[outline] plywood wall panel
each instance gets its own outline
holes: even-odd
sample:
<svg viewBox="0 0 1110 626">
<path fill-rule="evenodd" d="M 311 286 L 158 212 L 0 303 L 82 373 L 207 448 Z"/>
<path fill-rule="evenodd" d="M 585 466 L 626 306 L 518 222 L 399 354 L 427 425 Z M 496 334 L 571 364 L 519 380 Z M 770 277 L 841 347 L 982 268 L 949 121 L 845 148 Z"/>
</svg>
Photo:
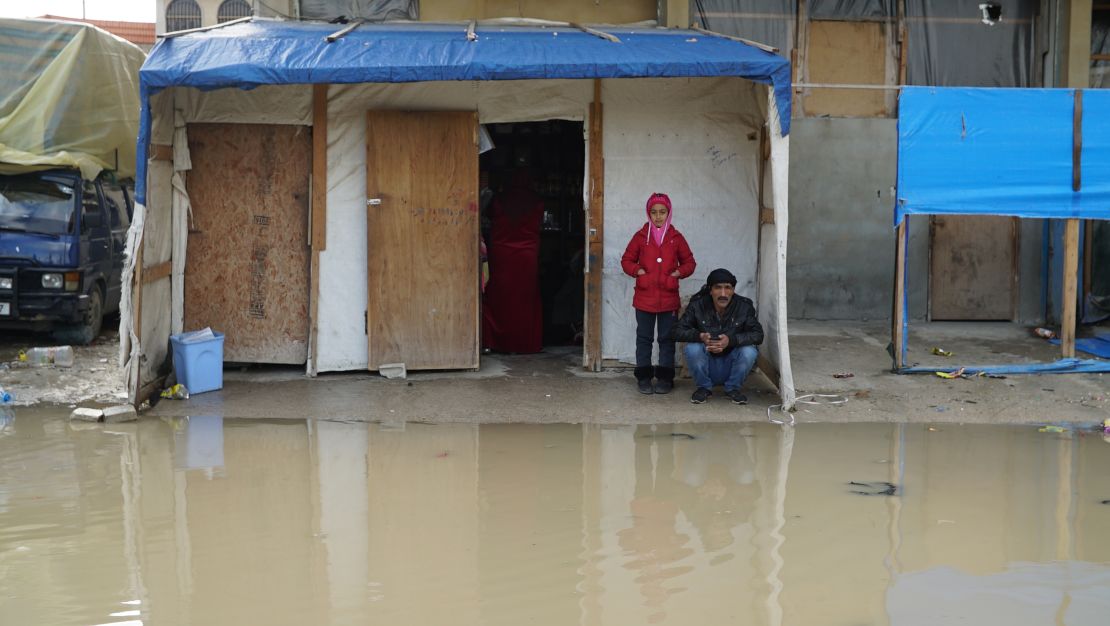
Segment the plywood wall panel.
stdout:
<svg viewBox="0 0 1110 626">
<path fill-rule="evenodd" d="M 851 22 L 814 20 L 808 23 L 808 82 L 822 84 L 887 85 L 888 67 L 887 25 L 876 22 Z M 812 116 L 851 117 L 884 117 L 890 114 L 891 106 L 887 91 L 867 89 L 838 89 L 816 88 L 809 91 L 805 99 L 805 113 Z"/>
<path fill-rule="evenodd" d="M 189 236 L 185 278 L 185 330 L 210 327 L 225 334 L 224 361 L 297 364 L 306 362 L 308 337 L 308 242 L 309 174 L 311 170 L 311 131 L 308 127 L 271 125 L 192 124 L 187 128 L 193 168 L 188 174 L 188 190 L 194 213 Z"/>
</svg>

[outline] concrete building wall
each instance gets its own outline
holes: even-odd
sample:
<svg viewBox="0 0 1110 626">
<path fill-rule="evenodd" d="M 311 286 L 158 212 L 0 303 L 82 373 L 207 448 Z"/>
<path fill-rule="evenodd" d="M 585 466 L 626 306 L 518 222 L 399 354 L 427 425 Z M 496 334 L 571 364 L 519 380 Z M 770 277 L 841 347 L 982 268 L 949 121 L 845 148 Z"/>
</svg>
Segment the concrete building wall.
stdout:
<svg viewBox="0 0 1110 626">
<path fill-rule="evenodd" d="M 273 17 L 283 15 L 296 15 L 297 0 L 267 0 L 264 6 L 254 0 L 246 0 L 252 6 L 256 15 Z M 225 0 L 194 0 L 199 6 L 201 13 L 201 26 L 211 26 L 217 24 L 219 7 Z M 166 18 L 167 8 L 173 0 L 156 0 L 156 34 L 162 34 L 166 32 Z"/>
<path fill-rule="evenodd" d="M 897 119 L 804 118 L 792 121 L 790 177 L 790 222 L 787 279 L 788 309 L 791 317 L 803 319 L 844 320 L 889 319 L 892 310 L 895 240 L 893 224 L 893 190 L 896 180 L 897 146 Z M 1042 220 L 1023 220 L 1020 227 L 1018 322 L 1032 324 L 1042 319 Z M 909 314 L 913 320 L 926 318 L 928 304 L 929 218 L 925 216 L 910 217 L 907 282 Z"/>
<path fill-rule="evenodd" d="M 892 119 L 806 118 L 792 120 L 789 205 L 790 218 L 787 275 L 788 309 L 792 317 L 811 319 L 881 319 L 890 317 L 894 269 L 893 188 L 896 172 L 897 121 Z"/>
</svg>

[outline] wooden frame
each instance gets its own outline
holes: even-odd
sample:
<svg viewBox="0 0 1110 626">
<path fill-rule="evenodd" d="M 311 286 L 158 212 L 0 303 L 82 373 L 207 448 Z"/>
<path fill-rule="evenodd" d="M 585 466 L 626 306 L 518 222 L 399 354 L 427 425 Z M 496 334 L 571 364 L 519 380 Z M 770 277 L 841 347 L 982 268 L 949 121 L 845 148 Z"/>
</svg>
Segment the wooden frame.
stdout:
<svg viewBox="0 0 1110 626">
<path fill-rule="evenodd" d="M 585 314 L 586 322 L 584 330 L 584 368 L 594 372 L 602 370 L 601 328 L 603 255 L 604 227 L 604 164 L 603 141 L 603 114 L 600 79 L 594 79 L 594 97 L 590 110 L 589 133 L 589 195 L 586 231 L 587 260 L 584 282 L 586 309 Z"/>
<path fill-rule="evenodd" d="M 328 84 L 314 84 L 313 92 L 312 175 L 310 181 L 310 191 L 309 232 L 310 236 L 309 327 L 308 376 L 316 376 L 318 369 L 318 344 L 320 277 L 320 253 L 326 249 L 327 152 L 328 133 L 327 132 Z"/>
<path fill-rule="evenodd" d="M 908 235 L 908 224 L 909 216 L 904 216 L 896 231 L 896 264 L 894 296 L 892 318 L 892 351 L 895 372 L 905 367 L 905 352 L 903 348 L 905 344 L 905 321 L 906 313 L 905 288 L 906 258 Z"/>
<path fill-rule="evenodd" d="M 1061 358 L 1075 358 L 1075 341 L 1079 260 L 1079 218 L 1065 219 L 1066 226 L 1064 240 L 1062 313 L 1060 339 Z M 905 338 L 905 269 L 906 243 L 908 239 L 908 216 L 904 216 L 898 227 L 892 329 L 892 351 L 895 371 L 899 373 L 905 366 L 905 353 L 903 349 Z M 1083 89 L 1076 89 L 1074 93 L 1073 118 L 1073 165 L 1072 187 L 1074 193 L 1080 191 L 1082 182 L 1082 125 Z"/>
</svg>

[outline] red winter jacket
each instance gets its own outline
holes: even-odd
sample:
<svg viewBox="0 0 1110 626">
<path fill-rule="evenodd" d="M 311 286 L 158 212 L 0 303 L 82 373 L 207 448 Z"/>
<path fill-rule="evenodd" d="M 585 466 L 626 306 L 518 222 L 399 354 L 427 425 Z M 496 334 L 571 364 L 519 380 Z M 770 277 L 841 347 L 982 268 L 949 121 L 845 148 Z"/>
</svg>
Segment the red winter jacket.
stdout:
<svg viewBox="0 0 1110 626">
<path fill-rule="evenodd" d="M 673 225 L 668 228 L 660 248 L 653 240 L 647 241 L 648 225 L 646 224 L 631 239 L 621 259 L 622 268 L 625 273 L 636 278 L 633 307 L 648 313 L 659 313 L 676 311 L 680 308 L 679 279 L 688 277 L 694 272 L 696 265 L 693 255 L 684 237 Z M 644 275 L 636 275 L 640 268 L 646 270 Z M 671 276 L 676 269 L 680 277 Z"/>
</svg>

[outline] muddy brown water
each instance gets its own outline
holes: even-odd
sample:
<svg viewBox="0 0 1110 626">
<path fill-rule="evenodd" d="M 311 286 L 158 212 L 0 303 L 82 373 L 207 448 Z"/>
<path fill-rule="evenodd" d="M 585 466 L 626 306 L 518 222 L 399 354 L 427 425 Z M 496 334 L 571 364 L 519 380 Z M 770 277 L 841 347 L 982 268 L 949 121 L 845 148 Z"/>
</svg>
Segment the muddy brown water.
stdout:
<svg viewBox="0 0 1110 626">
<path fill-rule="evenodd" d="M 845 424 L 628 426 L 570 425 L 446 425 L 237 420 L 203 416 L 115 425 L 76 424 L 50 414 L 18 410 L 0 429 L 0 624 L 531 624 L 984 625 L 1105 624 L 1110 611 L 1110 504 L 1110 442 L 1085 432 L 1041 433 L 1035 427 Z"/>
</svg>

